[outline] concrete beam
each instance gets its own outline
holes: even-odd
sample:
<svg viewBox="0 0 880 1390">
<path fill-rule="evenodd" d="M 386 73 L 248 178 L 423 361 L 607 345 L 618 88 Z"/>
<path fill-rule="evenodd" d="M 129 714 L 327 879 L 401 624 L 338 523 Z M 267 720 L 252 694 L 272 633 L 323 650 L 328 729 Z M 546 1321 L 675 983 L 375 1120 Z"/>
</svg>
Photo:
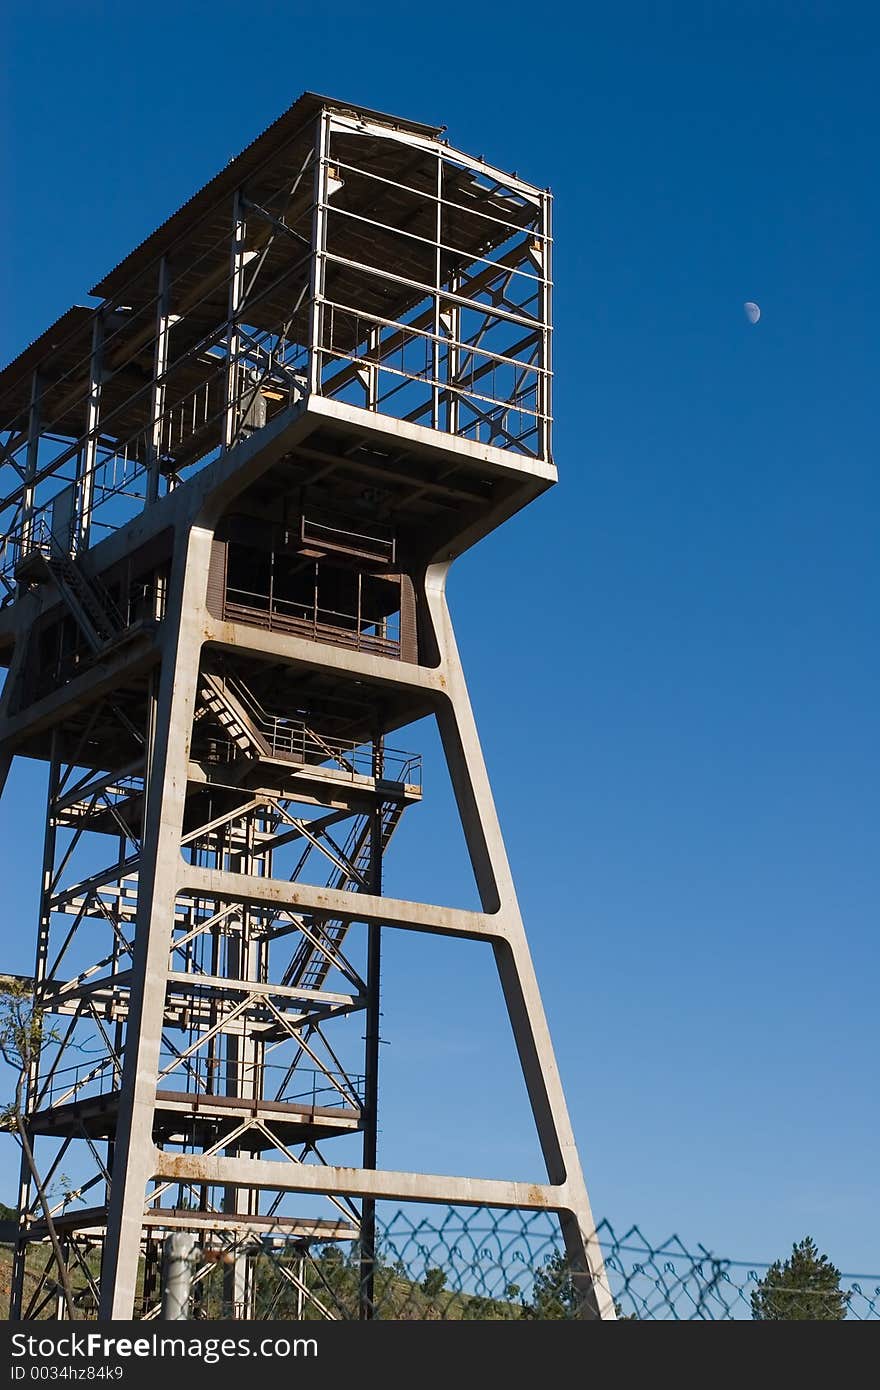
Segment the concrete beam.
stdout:
<svg viewBox="0 0 880 1390">
<path fill-rule="evenodd" d="M 284 908 L 299 912 L 316 913 L 331 919 L 370 922 L 422 932 L 487 941 L 505 939 L 507 932 L 504 920 L 467 910 L 375 896 L 365 893 L 319 887 L 300 882 L 264 878 L 195 867 L 180 862 L 180 889 L 200 896 Z"/>
<path fill-rule="evenodd" d="M 159 1179 L 353 1197 L 368 1197 L 377 1200 L 413 1201 L 447 1205 L 483 1206 L 510 1209 L 567 1211 L 571 1196 L 566 1187 L 512 1181 L 292 1163 L 269 1160 L 238 1159 L 170 1153 L 157 1149 L 153 1153 L 153 1177 Z"/>
</svg>

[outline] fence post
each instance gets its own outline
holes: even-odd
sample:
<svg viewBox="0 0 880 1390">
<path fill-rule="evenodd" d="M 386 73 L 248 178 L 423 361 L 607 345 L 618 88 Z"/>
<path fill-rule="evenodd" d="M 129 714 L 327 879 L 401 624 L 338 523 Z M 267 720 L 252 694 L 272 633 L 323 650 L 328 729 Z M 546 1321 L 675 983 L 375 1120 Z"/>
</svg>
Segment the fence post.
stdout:
<svg viewBox="0 0 880 1390">
<path fill-rule="evenodd" d="M 167 1236 L 164 1243 L 162 1277 L 162 1305 L 161 1316 L 163 1320 L 188 1320 L 190 1316 L 190 1304 L 194 1250 L 196 1246 L 196 1236 L 191 1232 L 176 1231 Z"/>
</svg>

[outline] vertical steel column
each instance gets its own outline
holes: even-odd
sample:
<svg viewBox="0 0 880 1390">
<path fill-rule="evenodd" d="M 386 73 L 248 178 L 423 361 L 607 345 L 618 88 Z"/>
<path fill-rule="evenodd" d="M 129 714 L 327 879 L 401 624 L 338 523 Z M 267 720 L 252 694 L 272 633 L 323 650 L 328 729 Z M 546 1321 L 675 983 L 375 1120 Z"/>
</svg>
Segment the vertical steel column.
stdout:
<svg viewBox="0 0 880 1390">
<path fill-rule="evenodd" d="M 438 149 L 436 157 L 437 164 L 435 194 L 436 203 L 435 212 L 435 254 L 431 357 L 432 363 L 432 400 L 431 423 L 434 429 L 441 429 L 440 411 L 441 301 L 442 254 L 443 165 L 442 155 Z"/>
<path fill-rule="evenodd" d="M 325 111 L 319 119 L 317 133 L 317 158 L 315 172 L 311 259 L 309 282 L 309 391 L 315 394 L 320 394 L 322 376 L 324 319 L 323 300 L 325 275 L 327 167 L 329 156 L 330 117 Z"/>
<path fill-rule="evenodd" d="M 230 259 L 230 272 L 228 302 L 226 395 L 223 435 L 223 448 L 230 449 L 235 444 L 238 430 L 239 399 L 240 395 L 238 358 L 240 342 L 238 328 L 238 317 L 243 300 L 244 272 L 246 261 L 245 245 L 247 228 L 240 189 L 236 191 L 233 201 L 233 220 Z"/>
<path fill-rule="evenodd" d="M 363 1111 L 363 1167 L 368 1170 L 377 1168 L 377 1159 L 380 1023 L 381 924 L 370 922 L 367 929 L 367 967 L 366 971 L 367 1001 L 365 1017 L 365 1061 Z M 361 1320 L 374 1318 L 376 1251 L 375 1200 L 366 1198 L 362 1202 L 360 1230 L 360 1257 L 359 1308 Z M 377 788 L 384 775 L 384 747 L 382 735 L 377 733 L 373 742 L 373 778 L 377 789 L 375 803 L 371 811 L 370 836 L 369 893 L 378 897 L 382 895 L 383 805 Z"/>
<path fill-rule="evenodd" d="M 158 278 L 156 334 L 150 413 L 150 422 L 148 428 L 148 469 L 146 506 L 154 504 L 158 498 L 166 392 L 165 378 L 168 362 L 170 331 L 173 320 L 169 312 L 170 300 L 170 275 L 167 257 L 163 256 L 160 261 Z"/>
<path fill-rule="evenodd" d="M 123 1019 L 117 1015 L 113 1031 L 113 1042 L 114 1062 L 113 1073 L 116 1084 L 121 1084 L 122 1074 L 122 1064 L 121 1060 L 124 1056 L 125 1038 L 125 1025 Z M 110 1181 L 109 1176 L 113 1170 L 115 1143 L 111 1132 L 107 1139 L 105 1165 L 107 1177 L 104 1184 L 104 1205 L 108 1205 L 110 1198 Z M 115 975 L 119 971 L 122 952 L 119 938 L 114 934 L 112 950 L 112 962 L 111 973 Z M 124 836 L 120 834 L 118 845 L 118 862 L 122 863 L 126 855 L 126 842 Z M 148 712 L 151 702 L 148 688 Z M 146 798 L 144 794 L 141 799 L 143 807 Z M 143 822 L 141 828 L 141 842 L 143 835 Z M 151 686 L 154 676 L 150 676 Z"/>
<path fill-rule="evenodd" d="M 35 478 L 38 466 L 41 420 L 41 405 L 40 401 L 41 387 L 39 372 L 34 370 L 31 383 L 31 391 L 28 421 L 28 429 L 19 549 L 19 559 L 31 550 L 35 485 Z M 24 593 L 24 588 L 19 585 L 19 593 Z"/>
<path fill-rule="evenodd" d="M 55 1321 L 60 1321 L 64 1320 L 66 1309 L 63 1287 L 59 1284 L 57 1288 L 55 1299 Z M 69 1241 L 63 1237 L 59 1241 L 59 1245 L 66 1265 L 68 1259 Z"/>
<path fill-rule="evenodd" d="M 552 391 L 552 249 L 551 218 L 552 196 L 547 192 L 542 195 L 542 280 L 541 284 L 542 358 L 540 365 L 543 369 L 538 378 L 538 407 L 541 416 L 538 422 L 540 446 L 539 457 L 547 461 L 551 461 Z"/>
<path fill-rule="evenodd" d="M 257 1063 L 257 1041 L 246 1032 L 240 1035 L 230 1034 L 225 1037 L 226 1063 L 226 1095 L 251 1100 L 255 1105 L 262 1093 L 262 1070 Z M 224 1301 L 228 1306 L 228 1315 L 235 1320 L 247 1319 L 252 1296 L 250 1258 L 247 1252 L 236 1248 L 232 1263 L 223 1267 Z M 228 935 L 227 940 L 226 971 L 228 977 L 250 981 L 258 979 L 258 950 L 250 935 L 250 914 L 247 904 L 243 904 L 240 916 L 240 936 Z M 253 815 L 249 814 L 238 823 L 242 839 L 241 852 L 234 860 L 230 844 L 230 868 L 235 863 L 237 872 L 249 875 L 255 872 Z M 230 1213 L 241 1214 L 248 1212 L 250 1193 L 241 1187 L 229 1187 L 224 1190 L 223 1210 Z M 248 1150 L 237 1144 L 224 1151 L 234 1157 L 247 1156 Z M 236 824 L 230 823 L 230 836 L 234 837 Z"/>
<path fill-rule="evenodd" d="M 149 1235 L 145 1243 L 144 1260 L 144 1273 L 141 1306 L 143 1315 L 148 1311 L 160 1281 L 161 1266 L 157 1240 Z"/>
<path fill-rule="evenodd" d="M 103 375 L 104 337 L 104 311 L 100 309 L 95 313 L 90 364 L 90 380 L 87 398 L 86 432 L 79 460 L 76 521 L 73 548 L 76 554 L 88 549 L 95 488 L 95 477 Z M 58 541 L 62 544 L 65 538 L 58 537 Z"/>
<path fill-rule="evenodd" d="M 52 731 L 45 817 L 40 903 L 33 983 L 34 999 L 38 1000 L 46 980 L 51 920 L 51 908 L 57 841 L 57 822 L 55 807 L 60 779 L 60 760 L 58 750 L 58 728 Z M 14 1250 L 10 1295 L 10 1319 L 21 1320 L 28 1243 L 27 1230 L 20 1225 Z M 22 1152 L 19 1181 L 19 1213 L 21 1218 L 31 1207 L 32 1176 L 24 1152 Z M 34 1103 L 39 1080 L 40 1056 L 31 1059 L 25 1090 L 25 1113 L 28 1117 Z"/>
<path fill-rule="evenodd" d="M 379 368 L 381 340 L 381 327 L 376 326 L 370 329 L 368 337 L 368 360 L 366 366 L 366 379 L 365 383 L 366 397 L 366 408 L 370 411 L 375 413 L 378 409 L 379 387 Z"/>
<path fill-rule="evenodd" d="M 461 357 L 460 340 L 461 310 L 458 303 L 449 301 L 447 311 L 449 327 L 449 343 L 447 353 L 447 419 L 446 428 L 450 434 L 457 435 L 459 431 L 460 414 L 459 375 Z M 461 287 L 461 276 L 455 271 L 450 277 L 449 292 L 457 297 Z"/>
</svg>

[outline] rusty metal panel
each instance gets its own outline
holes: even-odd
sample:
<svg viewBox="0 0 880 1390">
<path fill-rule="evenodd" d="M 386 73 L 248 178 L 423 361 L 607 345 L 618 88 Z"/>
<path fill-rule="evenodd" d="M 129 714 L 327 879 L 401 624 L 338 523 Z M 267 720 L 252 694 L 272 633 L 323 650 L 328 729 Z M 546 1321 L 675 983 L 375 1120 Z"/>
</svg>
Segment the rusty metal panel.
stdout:
<svg viewBox="0 0 880 1390">
<path fill-rule="evenodd" d="M 212 542 L 207 588 L 206 604 L 209 612 L 212 616 L 223 619 L 224 613 L 226 582 L 227 542 L 215 537 Z"/>
<path fill-rule="evenodd" d="M 412 579 L 408 574 L 402 573 L 400 577 L 401 592 L 400 597 L 400 657 L 402 661 L 414 664 L 418 664 L 418 645 L 415 591 Z"/>
</svg>

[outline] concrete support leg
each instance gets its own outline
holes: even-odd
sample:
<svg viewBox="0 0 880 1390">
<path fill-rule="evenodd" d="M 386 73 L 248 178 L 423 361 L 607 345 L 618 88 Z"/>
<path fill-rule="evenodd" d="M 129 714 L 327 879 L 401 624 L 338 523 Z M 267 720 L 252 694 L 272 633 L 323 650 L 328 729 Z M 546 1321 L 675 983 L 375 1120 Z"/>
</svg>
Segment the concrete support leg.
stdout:
<svg viewBox="0 0 880 1390">
<path fill-rule="evenodd" d="M 178 882 L 186 774 L 204 624 L 204 608 L 212 533 L 193 527 L 187 545 L 178 548 L 166 615 L 153 748 L 149 752 L 149 775 L 132 976 L 132 1009 L 128 1030 L 108 1221 L 107 1248 L 101 1282 L 100 1318 L 132 1318 L 146 1189 L 152 1167 L 152 1127 L 173 914 Z"/>
</svg>

